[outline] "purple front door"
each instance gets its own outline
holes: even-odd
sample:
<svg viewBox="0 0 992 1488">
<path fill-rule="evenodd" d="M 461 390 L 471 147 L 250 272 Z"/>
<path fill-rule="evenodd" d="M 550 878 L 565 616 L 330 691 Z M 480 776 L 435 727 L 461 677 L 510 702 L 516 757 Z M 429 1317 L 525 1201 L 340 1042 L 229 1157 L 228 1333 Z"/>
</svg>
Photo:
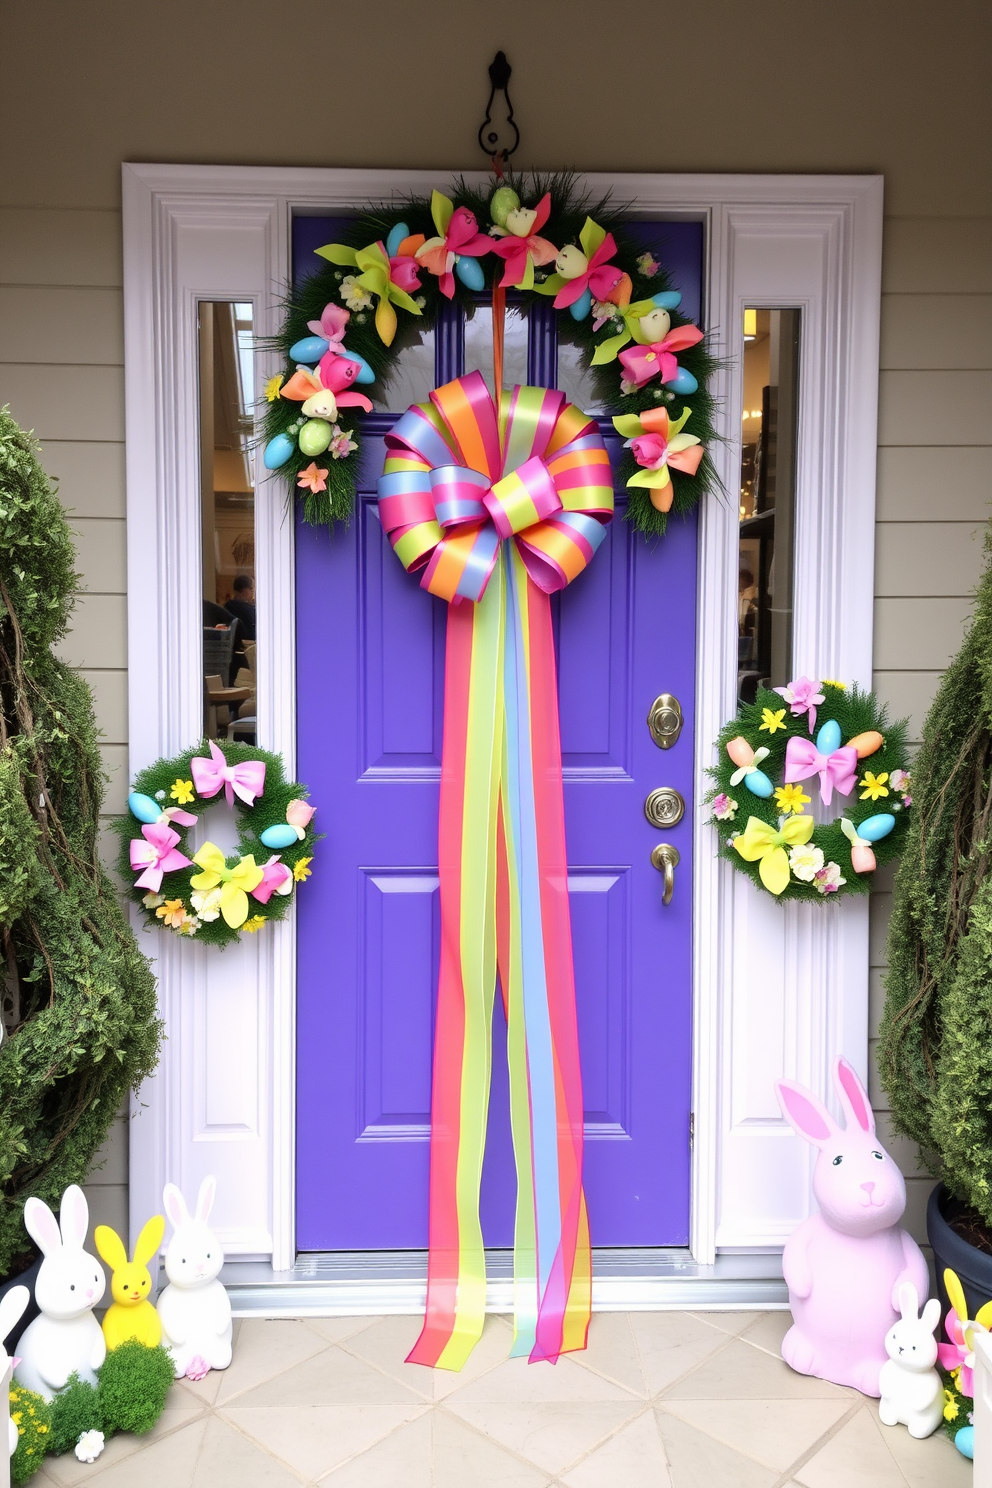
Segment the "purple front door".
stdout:
<svg viewBox="0 0 992 1488">
<path fill-rule="evenodd" d="M 437 818 L 446 608 L 403 572 L 377 521 L 375 488 L 393 415 L 373 415 L 353 524 L 333 533 L 297 527 L 297 588 L 299 771 L 310 787 L 324 839 L 299 907 L 297 1240 L 300 1250 L 424 1249 L 427 1235 L 432 1024 L 438 963 Z M 556 621 L 565 803 L 580 1044 L 586 1112 L 585 1178 L 593 1246 L 676 1246 L 688 1243 L 691 992 L 691 854 L 696 520 L 674 521 L 665 540 L 649 545 L 623 521 L 624 496 L 618 491 L 618 513 L 592 566 L 561 595 Z M 497 997 L 494 1075 L 482 1203 L 487 1246 L 512 1246 L 515 1183 L 511 1150 L 501 1004 Z M 676 233 L 684 261 L 674 271 L 688 314 L 698 314 L 701 236 L 695 225 L 657 225 L 652 240 Z M 554 316 L 539 307 L 531 318 L 527 380 L 555 382 Z M 686 722 L 676 745 L 664 752 L 653 742 L 645 721 L 652 701 L 663 691 L 678 697 Z M 644 799 L 657 786 L 675 787 L 686 800 L 686 816 L 674 827 L 658 830 L 644 816 Z M 437 334 L 436 383 L 462 372 L 463 328 L 452 320 Z M 672 904 L 662 907 L 662 877 L 651 864 L 651 848 L 664 839 L 681 853 Z M 334 233 L 302 219 L 310 248 Z"/>
</svg>

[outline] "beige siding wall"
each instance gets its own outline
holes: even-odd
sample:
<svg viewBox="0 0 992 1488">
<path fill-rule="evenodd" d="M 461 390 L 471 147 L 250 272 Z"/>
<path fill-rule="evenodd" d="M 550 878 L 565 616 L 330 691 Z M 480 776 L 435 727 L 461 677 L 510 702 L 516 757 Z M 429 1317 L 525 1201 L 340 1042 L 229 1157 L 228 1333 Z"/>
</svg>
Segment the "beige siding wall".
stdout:
<svg viewBox="0 0 992 1488">
<path fill-rule="evenodd" d="M 992 488 L 992 191 L 987 162 L 987 78 L 992 10 L 983 0 L 954 0 L 939 11 L 920 0 L 807 0 L 703 0 L 673 13 L 621 2 L 604 31 L 602 7 L 578 0 L 567 11 L 509 0 L 497 9 L 439 0 L 414 14 L 399 0 L 382 0 L 369 27 L 354 8 L 332 4 L 306 12 L 249 0 L 124 7 L 110 0 L 75 8 L 14 1 L 5 14 L 6 69 L 0 121 L 0 397 L 39 437 L 78 536 L 82 594 L 65 654 L 93 684 L 111 782 L 106 809 L 121 809 L 126 789 L 126 696 L 124 432 L 119 171 L 121 160 L 436 167 L 439 172 L 478 165 L 475 138 L 485 99 L 485 67 L 501 45 L 514 63 L 513 99 L 524 136 L 520 163 L 608 170 L 869 171 L 886 175 L 875 605 L 875 684 L 918 735 L 935 682 L 959 643 L 981 561 L 981 537 Z M 93 1193 L 102 1216 L 123 1221 L 126 1169 L 119 1125 Z M 883 888 L 873 901 L 873 1024 L 877 1019 L 889 892 Z M 919 1232 L 928 1183 L 913 1178 L 910 1209 Z"/>
</svg>

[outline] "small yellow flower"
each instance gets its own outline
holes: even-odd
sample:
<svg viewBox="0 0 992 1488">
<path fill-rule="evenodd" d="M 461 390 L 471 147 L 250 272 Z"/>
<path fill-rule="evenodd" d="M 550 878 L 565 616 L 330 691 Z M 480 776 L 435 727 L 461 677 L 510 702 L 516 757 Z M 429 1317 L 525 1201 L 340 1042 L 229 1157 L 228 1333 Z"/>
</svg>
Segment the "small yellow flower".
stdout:
<svg viewBox="0 0 992 1488">
<path fill-rule="evenodd" d="M 169 795 L 181 806 L 188 804 L 194 800 L 193 781 L 178 778 L 173 782 Z"/>
<path fill-rule="evenodd" d="M 313 857 L 305 857 L 298 860 L 294 866 L 293 871 L 293 877 L 296 882 L 302 882 L 312 874 L 309 865 Z"/>
<path fill-rule="evenodd" d="M 278 374 L 270 378 L 265 385 L 265 396 L 268 402 L 274 402 L 278 397 L 284 380 L 282 375 Z"/>
<path fill-rule="evenodd" d="M 181 927 L 186 911 L 183 901 L 179 899 L 167 901 L 155 910 L 156 917 L 163 919 L 165 925 L 177 929 Z"/>
<path fill-rule="evenodd" d="M 786 730 L 786 725 L 784 721 L 786 709 L 775 710 L 765 707 L 762 711 L 762 721 L 759 726 L 759 731 L 767 731 L 773 735 L 778 729 Z"/>
<path fill-rule="evenodd" d="M 254 916 L 245 921 L 242 928 L 249 933 L 256 933 L 266 922 L 265 917 L 259 916 Z"/>
<path fill-rule="evenodd" d="M 883 772 L 876 776 L 870 771 L 866 771 L 861 784 L 864 788 L 862 789 L 860 799 L 873 801 L 889 795 L 889 791 L 885 783 L 889 780 L 888 772 Z"/>
<path fill-rule="evenodd" d="M 775 790 L 774 796 L 779 812 L 785 816 L 791 813 L 799 814 L 803 812 L 805 804 L 809 804 L 811 798 L 804 793 L 801 785 L 789 783 Z"/>
<path fill-rule="evenodd" d="M 821 685 L 828 685 L 836 687 L 841 690 L 846 690 L 846 683 L 833 679 L 826 679 L 822 679 Z"/>
<path fill-rule="evenodd" d="M 945 1402 L 943 1412 L 944 1419 L 948 1421 L 952 1421 L 956 1419 L 959 1414 L 959 1409 L 956 1398 L 953 1392 L 945 1388 L 943 1392 Z"/>
</svg>

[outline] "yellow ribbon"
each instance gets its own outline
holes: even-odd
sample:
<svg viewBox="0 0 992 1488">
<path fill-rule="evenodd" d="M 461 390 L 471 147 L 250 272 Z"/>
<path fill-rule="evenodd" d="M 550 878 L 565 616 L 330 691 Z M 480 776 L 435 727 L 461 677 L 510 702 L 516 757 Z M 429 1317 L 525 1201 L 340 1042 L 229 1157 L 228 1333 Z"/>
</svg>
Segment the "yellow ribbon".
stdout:
<svg viewBox="0 0 992 1488">
<path fill-rule="evenodd" d="M 639 323 L 644 316 L 659 308 L 652 298 L 616 307 L 616 315 L 622 318 L 625 326 L 625 331 L 598 344 L 592 359 L 592 365 L 601 365 L 615 360 L 619 352 L 632 339 L 640 344 L 648 344 L 650 338 L 643 335 Z"/>
<path fill-rule="evenodd" d="M 225 922 L 233 929 L 241 928 L 248 916 L 249 908 L 247 894 L 261 883 L 264 871 L 257 866 L 252 855 L 242 857 L 234 868 L 228 868 L 224 855 L 219 847 L 208 840 L 193 857 L 203 871 L 191 877 L 190 884 L 195 890 L 208 891 L 220 884 L 220 909 Z"/>
<path fill-rule="evenodd" d="M 798 815 L 786 819 L 779 830 L 753 816 L 749 818 L 744 832 L 733 840 L 732 845 L 747 862 L 759 861 L 759 874 L 763 884 L 773 895 L 781 894 L 790 882 L 790 867 L 786 848 L 806 844 L 812 836 L 815 824 L 812 816 Z"/>
<path fill-rule="evenodd" d="M 392 343 L 397 329 L 397 318 L 393 303 L 419 317 L 423 313 L 411 296 L 392 280 L 390 262 L 381 244 L 376 242 L 358 251 L 344 245 L 332 244 L 315 250 L 316 254 L 342 266 L 354 266 L 361 271 L 356 278 L 357 284 L 379 298 L 374 318 L 376 329 L 383 343 L 388 346 Z"/>
</svg>

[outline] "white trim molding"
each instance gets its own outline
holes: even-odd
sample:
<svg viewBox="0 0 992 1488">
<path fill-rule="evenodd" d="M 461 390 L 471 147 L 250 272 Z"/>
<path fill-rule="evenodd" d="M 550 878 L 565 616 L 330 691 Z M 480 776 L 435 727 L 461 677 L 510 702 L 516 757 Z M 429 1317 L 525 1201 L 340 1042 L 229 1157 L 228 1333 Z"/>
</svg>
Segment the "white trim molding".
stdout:
<svg viewBox="0 0 992 1488">
<path fill-rule="evenodd" d="M 724 367 L 715 380 L 724 440 L 713 453 L 726 494 L 705 500 L 700 518 L 696 800 L 703 800 L 714 737 L 735 706 L 742 325 L 744 305 L 802 309 L 793 653 L 808 671 L 870 684 L 875 460 L 882 203 L 881 177 L 591 175 L 584 184 L 631 204 L 631 215 L 702 220 L 707 244 L 704 326 Z M 200 733 L 201 598 L 195 306 L 207 299 L 250 301 L 262 336 L 276 331 L 294 214 L 340 213 L 395 194 L 426 193 L 440 180 L 435 172 L 123 165 L 125 282 L 131 771 L 179 750 Z M 692 1263 L 666 1262 L 649 1277 L 613 1261 L 615 1283 L 603 1275 L 596 1306 L 672 1305 L 680 1280 L 762 1280 L 734 1305 L 769 1305 L 766 1260 L 810 1209 L 808 1152 L 781 1119 L 771 1090 L 774 1077 L 799 1078 L 829 1100 L 829 1063 L 838 1051 L 867 1074 L 867 903 L 845 902 L 817 912 L 760 898 L 716 856 L 714 838 L 697 806 L 695 837 Z M 218 1174 L 217 1226 L 230 1259 L 245 1262 L 246 1309 L 258 1311 L 262 1276 L 281 1287 L 305 1280 L 296 1261 L 293 1226 L 295 1119 L 295 927 L 291 917 L 272 934 L 218 955 L 159 936 L 151 946 L 168 1037 L 159 1069 L 132 1105 L 131 1228 L 158 1208 L 165 1179 L 192 1191 L 207 1170 Z M 258 469 L 256 516 L 259 653 L 259 742 L 295 760 L 295 699 L 293 530 L 282 486 Z M 362 1284 L 338 1268 L 349 1311 L 384 1302 L 381 1282 Z M 413 1311 L 422 1289 L 408 1277 L 397 1293 Z M 313 1306 L 335 1311 L 330 1273 Z"/>
</svg>

